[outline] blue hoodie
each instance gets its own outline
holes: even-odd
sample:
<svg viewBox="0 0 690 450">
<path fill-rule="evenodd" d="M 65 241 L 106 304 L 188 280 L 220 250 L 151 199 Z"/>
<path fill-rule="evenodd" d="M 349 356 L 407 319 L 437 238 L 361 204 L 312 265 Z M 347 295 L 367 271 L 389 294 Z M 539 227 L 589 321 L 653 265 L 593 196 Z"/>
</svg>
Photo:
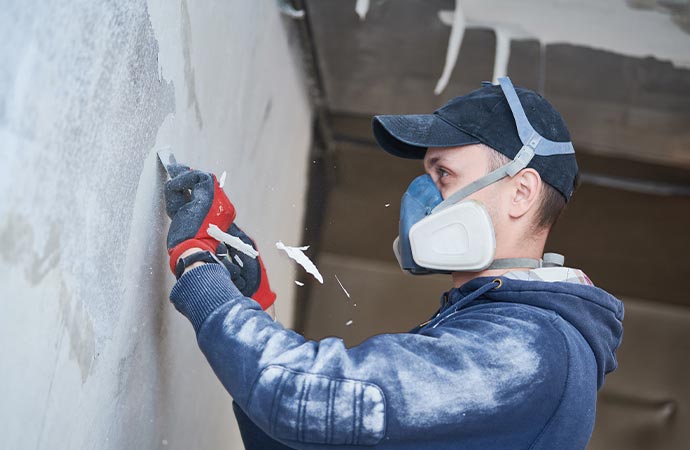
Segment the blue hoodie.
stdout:
<svg viewBox="0 0 690 450">
<path fill-rule="evenodd" d="M 622 337 L 623 304 L 597 287 L 561 282 L 525 281 L 506 278 L 477 278 L 444 294 L 438 314 L 429 322 L 407 333 L 377 335 L 348 350 L 339 338 L 311 341 L 273 321 L 254 301 L 241 295 L 222 266 L 207 264 L 191 270 L 181 277 L 170 294 L 175 307 L 190 319 L 197 334 L 198 344 L 222 383 L 240 408 L 240 425 L 253 427 L 268 440 L 274 439 L 296 449 L 351 449 L 361 447 L 402 450 L 487 449 L 573 450 L 585 448 L 593 429 L 597 390 L 602 386 L 605 374 L 616 368 L 615 354 Z"/>
</svg>

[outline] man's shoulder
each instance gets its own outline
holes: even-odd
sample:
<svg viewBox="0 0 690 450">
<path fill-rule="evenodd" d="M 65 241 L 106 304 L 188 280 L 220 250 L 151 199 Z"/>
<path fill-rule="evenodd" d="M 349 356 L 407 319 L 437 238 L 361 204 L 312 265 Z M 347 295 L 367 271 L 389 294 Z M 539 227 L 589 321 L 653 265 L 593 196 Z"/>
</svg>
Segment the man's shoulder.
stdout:
<svg viewBox="0 0 690 450">
<path fill-rule="evenodd" d="M 550 335 L 559 333 L 561 327 L 559 315 L 554 311 L 527 304 L 504 302 L 486 301 L 488 302 L 478 302 L 461 311 L 461 313 L 449 318 L 446 324 L 451 327 L 464 329 L 481 328 L 487 331 L 493 331 L 499 334 L 517 334 L 534 336 L 544 334 Z"/>
<path fill-rule="evenodd" d="M 564 379 L 567 375 L 565 370 L 571 349 L 569 343 L 567 324 L 554 311 L 517 303 L 488 302 L 471 306 L 455 317 L 438 328 L 437 333 L 445 335 L 446 339 L 454 340 L 458 348 L 470 349 L 479 365 L 491 365 L 501 360 L 521 361 L 515 366 L 505 366 L 515 370 L 528 367 L 538 369 L 529 372 L 543 381 L 545 374 L 549 374 L 550 380 L 554 382 L 559 379 Z"/>
</svg>

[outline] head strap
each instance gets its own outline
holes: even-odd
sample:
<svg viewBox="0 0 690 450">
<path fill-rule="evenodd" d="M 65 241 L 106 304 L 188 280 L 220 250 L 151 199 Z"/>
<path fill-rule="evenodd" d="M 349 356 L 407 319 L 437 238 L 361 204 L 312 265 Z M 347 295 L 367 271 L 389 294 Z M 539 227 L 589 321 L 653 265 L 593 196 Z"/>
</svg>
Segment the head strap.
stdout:
<svg viewBox="0 0 690 450">
<path fill-rule="evenodd" d="M 546 156 L 569 154 L 574 154 L 575 152 L 571 142 L 558 142 L 549 140 L 540 135 L 531 125 L 526 115 L 511 81 L 508 77 L 502 77 L 498 79 L 501 88 L 507 100 L 515 121 L 519 136 L 523 145 L 512 161 L 467 185 L 447 198 L 433 209 L 432 213 L 438 212 L 456 203 L 470 195 L 498 181 L 507 176 L 513 177 L 528 165 L 535 155 Z"/>
<path fill-rule="evenodd" d="M 523 109 L 512 83 L 508 77 L 502 77 L 498 79 L 501 88 L 507 100 L 515 121 L 520 139 L 524 146 L 528 146 L 532 148 L 535 154 L 541 156 L 550 156 L 560 154 L 574 154 L 575 152 L 571 142 L 558 142 L 549 140 L 541 136 L 531 125 Z"/>
</svg>

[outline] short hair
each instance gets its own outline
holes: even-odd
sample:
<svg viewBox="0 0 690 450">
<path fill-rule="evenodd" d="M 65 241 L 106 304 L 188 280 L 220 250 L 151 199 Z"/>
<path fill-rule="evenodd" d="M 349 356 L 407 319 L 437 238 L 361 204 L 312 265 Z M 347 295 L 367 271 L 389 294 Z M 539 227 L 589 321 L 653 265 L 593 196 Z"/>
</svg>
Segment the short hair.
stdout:
<svg viewBox="0 0 690 450">
<path fill-rule="evenodd" d="M 566 206 L 566 201 L 563 195 L 550 185 L 543 181 L 543 188 L 541 192 L 541 198 L 534 225 L 539 230 L 550 230 L 558 220 Z M 489 155 L 489 171 L 495 170 L 511 162 L 510 158 L 490 147 L 485 145 L 486 148 L 490 150 Z M 577 186 L 579 178 L 579 173 L 575 181 L 575 186 Z"/>
</svg>

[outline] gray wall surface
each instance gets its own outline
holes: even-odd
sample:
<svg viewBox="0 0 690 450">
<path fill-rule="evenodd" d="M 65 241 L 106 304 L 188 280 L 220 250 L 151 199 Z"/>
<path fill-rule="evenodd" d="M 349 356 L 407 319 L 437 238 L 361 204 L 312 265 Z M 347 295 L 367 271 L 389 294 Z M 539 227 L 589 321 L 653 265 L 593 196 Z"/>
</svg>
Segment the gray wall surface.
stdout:
<svg viewBox="0 0 690 450">
<path fill-rule="evenodd" d="M 296 246 L 301 235 L 311 130 L 311 110 L 286 23 L 273 1 L 179 1 L 149 0 L 41 2 L 4 1 L 0 18 L 0 325 L 0 448 L 5 449 L 232 449 L 241 447 L 228 396 L 199 352 L 191 326 L 166 300 L 174 279 L 168 270 L 164 239 L 168 224 L 162 201 L 163 174 L 154 151 L 168 145 L 181 162 L 219 174 L 229 172 L 225 188 L 238 210 L 237 223 L 257 240 L 278 298 L 278 318 L 288 326 L 292 321 L 294 265 L 273 247 L 277 240 Z"/>
</svg>

